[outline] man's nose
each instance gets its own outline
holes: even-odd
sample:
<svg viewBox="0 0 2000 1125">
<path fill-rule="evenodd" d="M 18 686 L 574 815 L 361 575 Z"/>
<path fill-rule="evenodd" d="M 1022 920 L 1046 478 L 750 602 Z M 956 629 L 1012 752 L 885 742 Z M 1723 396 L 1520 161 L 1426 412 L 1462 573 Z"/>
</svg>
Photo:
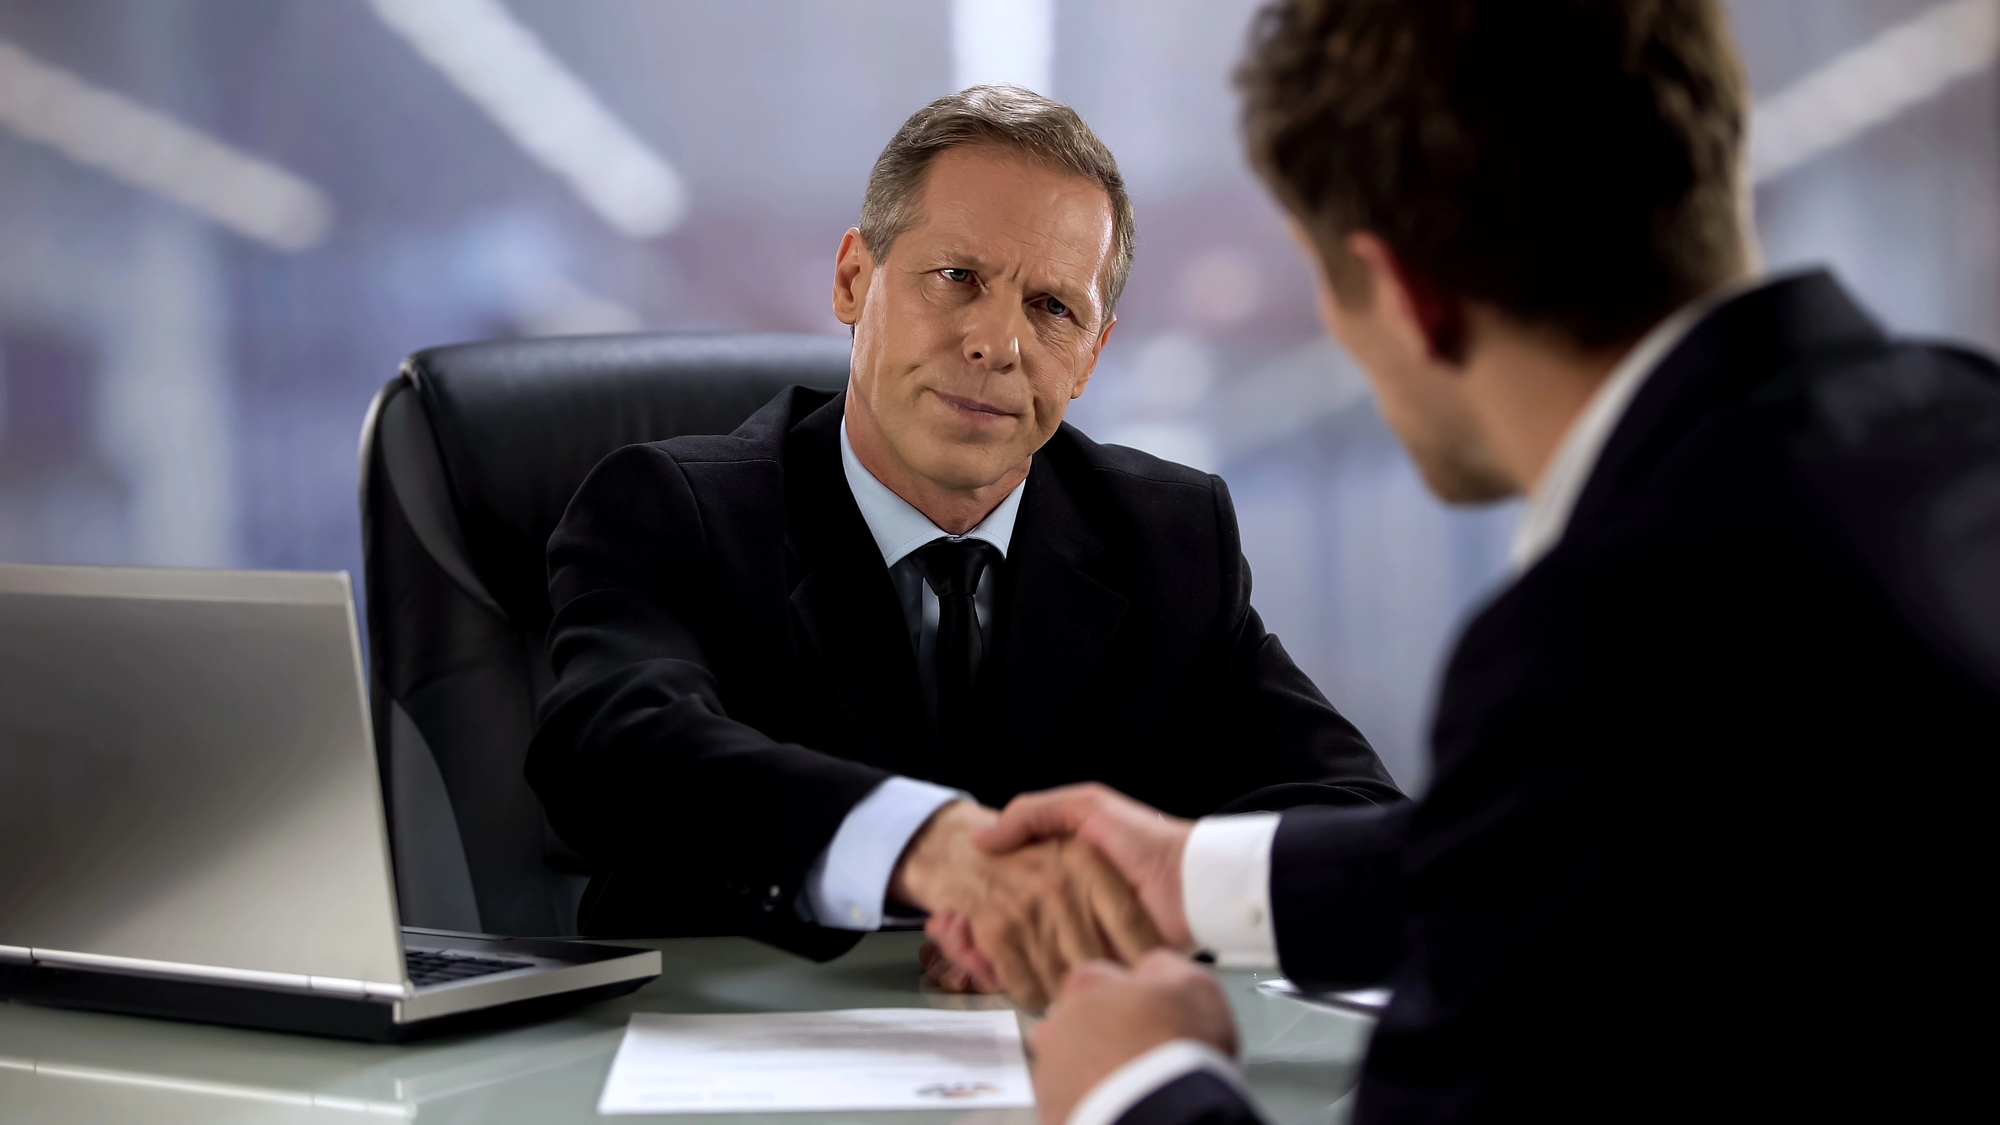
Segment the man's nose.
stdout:
<svg viewBox="0 0 2000 1125">
<path fill-rule="evenodd" d="M 968 365 L 1001 373 L 1010 372 L 1020 363 L 1020 336 L 1029 326 L 1017 300 L 988 298 L 975 303 L 963 343 L 963 356 Z"/>
</svg>

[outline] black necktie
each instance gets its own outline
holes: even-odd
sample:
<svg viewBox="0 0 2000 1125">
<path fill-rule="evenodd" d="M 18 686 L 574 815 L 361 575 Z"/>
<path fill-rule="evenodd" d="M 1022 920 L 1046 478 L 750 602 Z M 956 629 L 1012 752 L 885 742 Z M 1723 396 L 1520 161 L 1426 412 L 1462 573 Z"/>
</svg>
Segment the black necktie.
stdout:
<svg viewBox="0 0 2000 1125">
<path fill-rule="evenodd" d="M 939 539 L 919 549 L 911 556 L 918 570 L 939 600 L 939 624 L 935 642 L 935 669 L 938 747 L 949 748 L 960 745 L 971 723 L 971 688 L 981 649 L 981 633 L 975 609 L 975 595 L 982 573 L 999 554 L 992 545 L 976 539 Z"/>
</svg>

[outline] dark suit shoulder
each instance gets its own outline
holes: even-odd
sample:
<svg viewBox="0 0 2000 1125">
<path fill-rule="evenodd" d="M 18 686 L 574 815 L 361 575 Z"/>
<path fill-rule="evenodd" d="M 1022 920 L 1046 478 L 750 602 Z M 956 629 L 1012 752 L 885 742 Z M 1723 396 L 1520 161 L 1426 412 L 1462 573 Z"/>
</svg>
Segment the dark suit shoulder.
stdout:
<svg viewBox="0 0 2000 1125">
<path fill-rule="evenodd" d="M 1052 445 L 1065 448 L 1078 465 L 1114 479 L 1125 478 L 1137 483 L 1198 488 L 1205 491 L 1214 491 L 1217 479 L 1213 475 L 1164 459 L 1131 447 L 1096 442 L 1071 425 L 1064 423 Z"/>
<path fill-rule="evenodd" d="M 1207 584 L 1221 579 L 1211 574 L 1217 566 L 1229 567 L 1239 552 L 1233 510 L 1221 478 L 1129 447 L 1098 443 L 1066 423 L 1038 456 L 1045 457 L 1087 521 L 1107 542 L 1148 560 L 1148 566 L 1192 567 L 1212 577 L 1195 579 L 1191 572 L 1182 578 Z"/>
<path fill-rule="evenodd" d="M 2000 369 L 1991 357 L 1958 347 L 1904 342 L 1859 354 L 1815 371 L 1797 383 L 1810 412 L 1801 421 L 1833 444 L 1845 458 L 1937 460 L 1957 456 L 1989 458 L 2000 448 Z"/>
<path fill-rule="evenodd" d="M 1798 525 L 1831 563 L 1842 559 L 1885 580 L 1932 584 L 1942 557 L 1982 541 L 2000 550 L 2000 368 L 1987 356 L 1953 347 L 1895 341 L 1813 363 L 1769 383 L 1718 421 L 1716 440 L 1696 444 L 1697 464 L 1734 469 L 1739 502 L 1775 521 Z M 1893 574 L 1920 559 L 1928 573 Z"/>
<path fill-rule="evenodd" d="M 1572 569 L 1651 565 L 1644 552 L 1627 549 L 1636 542 L 1652 550 L 1666 544 L 1677 557 L 1715 557 L 1720 569 L 1739 574 L 1746 543 L 1782 548 L 1785 564 L 1887 575 L 1887 571 L 2000 519 L 2000 482 L 1983 485 L 2000 473 L 2000 369 L 1986 356 L 1952 347 L 1899 342 L 1880 342 L 1818 357 L 1773 374 L 1703 419 L 1611 518 L 1572 529 L 1556 558 L 1575 555 Z"/>
<path fill-rule="evenodd" d="M 731 435 L 685 435 L 652 443 L 652 447 L 682 465 L 743 463 L 780 460 L 781 449 Z"/>
<path fill-rule="evenodd" d="M 618 448 L 598 463 L 572 499 L 550 543 L 551 592 L 558 605 L 579 592 L 563 579 L 566 566 L 587 557 L 650 588 L 668 574 L 682 585 L 711 582 L 715 572 L 763 575 L 769 567 L 747 566 L 746 559 L 779 559 L 784 523 L 784 460 L 788 435 L 799 421 L 831 402 L 837 393 L 795 386 L 784 389 L 729 435 L 686 435 Z"/>
<path fill-rule="evenodd" d="M 1909 691 L 1951 691 L 1956 707 L 1979 695 L 2000 701 L 2000 615 L 1992 610 L 2000 561 L 2000 374 L 1986 358 L 1954 348 L 1881 341 L 1815 357 L 1771 374 L 1694 424 L 1650 478 L 1593 521 L 1574 520 L 1561 543 L 1471 623 L 1446 678 L 1459 707 L 1440 711 L 1435 737 L 1440 775 L 1502 714 L 1510 724 L 1561 713 L 1582 696 L 1622 699 L 1628 713 L 1654 712 L 1651 734 L 1699 729 L 1733 707 L 1768 716 L 1782 689 L 1802 700 L 1842 698 L 1832 683 L 1851 683 L 1858 699 L 1886 699 L 1891 676 L 1924 681 Z M 1689 684 L 1671 706 L 1660 706 L 1656 688 Z"/>
<path fill-rule="evenodd" d="M 835 398 L 838 393 L 797 386 L 785 389 L 728 435 L 683 435 L 650 444 L 683 465 L 765 461 L 782 462 L 787 438 L 796 424 Z"/>
<path fill-rule="evenodd" d="M 1797 410 L 1786 411 L 1783 470 L 1775 500 L 1795 498 L 1835 559 L 1843 560 L 1949 663 L 2000 693 L 2000 521 L 2000 369 L 1991 358 L 1960 348 L 1902 343 L 1829 367 L 1800 382 Z"/>
</svg>

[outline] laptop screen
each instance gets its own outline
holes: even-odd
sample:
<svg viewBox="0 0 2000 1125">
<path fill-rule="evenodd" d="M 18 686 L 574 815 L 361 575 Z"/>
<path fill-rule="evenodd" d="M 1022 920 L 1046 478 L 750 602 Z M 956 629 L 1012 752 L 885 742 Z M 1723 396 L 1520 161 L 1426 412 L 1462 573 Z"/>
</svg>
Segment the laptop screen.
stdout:
<svg viewBox="0 0 2000 1125">
<path fill-rule="evenodd" d="M 401 982 L 403 961 L 350 592 L 346 575 L 20 566 L 0 566 L 0 945 L 95 956 L 374 982 Z"/>
</svg>

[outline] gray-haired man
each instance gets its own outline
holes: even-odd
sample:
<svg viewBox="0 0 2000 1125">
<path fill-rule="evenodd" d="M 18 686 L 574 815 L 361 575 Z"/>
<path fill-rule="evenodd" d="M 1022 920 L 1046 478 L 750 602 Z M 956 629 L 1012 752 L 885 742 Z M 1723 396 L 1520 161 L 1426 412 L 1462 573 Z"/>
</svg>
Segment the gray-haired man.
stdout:
<svg viewBox="0 0 2000 1125">
<path fill-rule="evenodd" d="M 1230 498 L 1220 479 L 1125 448 L 1097 445 L 1061 422 L 1109 338 L 1134 247 L 1132 210 L 1112 156 L 1071 109 L 1019 89 L 981 86 L 937 101 L 911 117 L 876 162 L 859 226 L 843 236 L 834 270 L 833 309 L 854 331 L 854 363 L 845 395 L 790 389 L 729 437 L 689 437 L 616 451 L 585 482 L 550 544 L 554 689 L 528 767 L 556 828 L 597 867 L 581 921 L 587 933 L 744 933 L 817 958 L 840 953 L 897 907 L 965 920 L 1011 995 L 1039 1007 L 1072 964 L 1107 953 L 1128 960 L 1159 940 L 1128 886 L 1087 847 L 1063 842 L 993 858 L 969 840 L 1017 792 L 1098 779 L 1175 813 L 1399 800 L 1373 751 L 1293 664 L 1253 611 Z"/>
</svg>

